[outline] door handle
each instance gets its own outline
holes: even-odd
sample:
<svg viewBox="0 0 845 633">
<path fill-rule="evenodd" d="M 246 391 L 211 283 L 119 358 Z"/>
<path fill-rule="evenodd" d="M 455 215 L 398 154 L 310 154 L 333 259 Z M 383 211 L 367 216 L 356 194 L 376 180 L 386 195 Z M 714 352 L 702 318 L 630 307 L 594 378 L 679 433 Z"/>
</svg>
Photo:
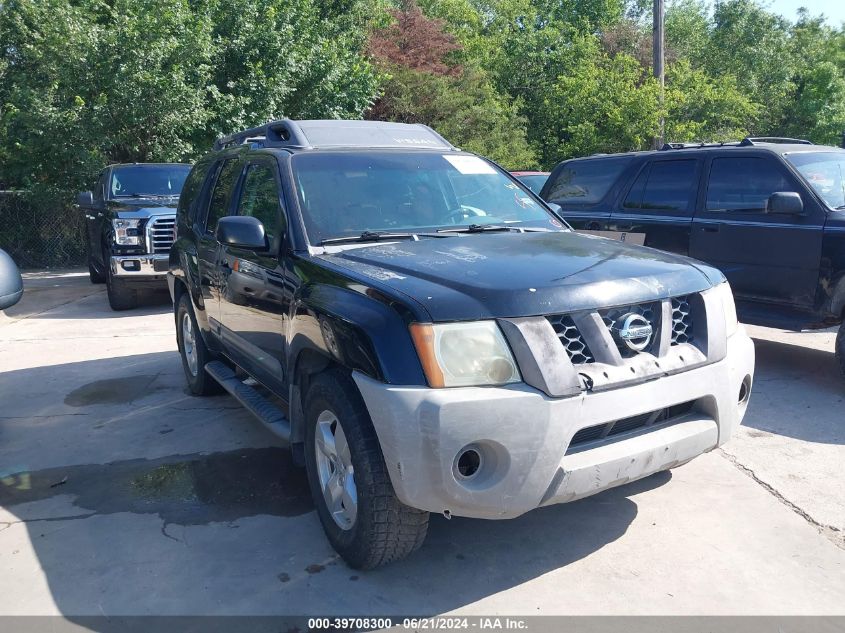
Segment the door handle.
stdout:
<svg viewBox="0 0 845 633">
<path fill-rule="evenodd" d="M 717 233 L 721 230 L 720 229 L 719 225 L 707 225 L 700 227 L 703 232 L 713 233 Z"/>
</svg>

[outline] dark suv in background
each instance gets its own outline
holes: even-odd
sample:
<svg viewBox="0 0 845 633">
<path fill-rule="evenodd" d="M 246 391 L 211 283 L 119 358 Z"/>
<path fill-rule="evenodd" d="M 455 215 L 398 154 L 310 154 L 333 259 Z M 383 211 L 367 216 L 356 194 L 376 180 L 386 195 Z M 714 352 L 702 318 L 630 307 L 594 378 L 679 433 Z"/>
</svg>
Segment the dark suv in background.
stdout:
<svg viewBox="0 0 845 633">
<path fill-rule="evenodd" d="M 555 168 L 540 194 L 546 201 L 560 205 L 562 215 L 576 229 L 697 258 L 723 270 L 736 296 L 738 315 L 744 322 L 793 330 L 821 328 L 840 324 L 835 353 L 845 373 L 845 230 L 845 150 L 793 139 L 747 138 L 739 142 L 714 144 L 666 144 L 661 150 L 609 155 L 599 155 L 565 161 Z"/>
<path fill-rule="evenodd" d="M 89 274 L 92 283 L 106 283 L 109 303 L 113 310 L 125 310 L 136 306 L 138 290 L 146 289 L 165 289 L 169 250 L 174 240 L 176 204 L 191 166 L 186 164 L 133 163 L 111 165 L 101 172 L 93 190 L 78 194 L 78 204 L 85 214 Z"/>
</svg>

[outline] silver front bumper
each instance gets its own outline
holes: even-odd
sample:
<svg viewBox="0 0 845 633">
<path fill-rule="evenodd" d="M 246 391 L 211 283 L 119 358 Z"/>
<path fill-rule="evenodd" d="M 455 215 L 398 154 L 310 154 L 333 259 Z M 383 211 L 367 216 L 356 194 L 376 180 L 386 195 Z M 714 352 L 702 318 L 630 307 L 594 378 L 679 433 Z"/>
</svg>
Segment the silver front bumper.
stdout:
<svg viewBox="0 0 845 633">
<path fill-rule="evenodd" d="M 679 465 L 725 442 L 744 417 L 747 401 L 738 398 L 744 381 L 749 390 L 754 368 L 754 347 L 742 327 L 728 339 L 723 359 L 678 373 L 619 388 L 554 398 L 526 384 L 492 388 L 463 388 L 441 389 L 383 384 L 358 373 L 353 374 L 377 432 L 396 494 L 404 504 L 427 511 L 482 518 L 511 518 L 543 505 L 571 501 Z M 577 431 L 593 426 L 693 401 L 694 409 L 659 426 L 637 430 L 567 451 Z M 480 449 L 483 459 L 478 474 L 468 480 L 456 471 L 456 457 L 468 446 Z"/>
<path fill-rule="evenodd" d="M 150 254 L 138 255 L 110 256 L 110 264 L 112 275 L 116 277 L 139 279 L 143 278 L 158 279 L 164 279 L 168 270 L 169 254 L 164 253 L 149 255 Z"/>
</svg>

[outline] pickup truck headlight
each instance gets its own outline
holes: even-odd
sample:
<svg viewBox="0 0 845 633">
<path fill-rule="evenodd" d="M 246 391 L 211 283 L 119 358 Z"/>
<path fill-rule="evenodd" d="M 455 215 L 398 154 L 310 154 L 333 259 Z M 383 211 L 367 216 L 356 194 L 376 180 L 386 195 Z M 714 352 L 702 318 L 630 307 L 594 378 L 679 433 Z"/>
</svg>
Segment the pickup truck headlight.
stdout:
<svg viewBox="0 0 845 633">
<path fill-rule="evenodd" d="M 112 222 L 115 234 L 115 244 L 123 246 L 132 246 L 141 244 L 141 232 L 139 228 L 140 219 L 113 219 Z"/>
<path fill-rule="evenodd" d="M 410 328 L 411 334 L 428 382 L 431 387 L 446 387 L 500 385 L 520 381 L 520 375 L 509 348 L 497 324 L 493 321 L 479 321 L 475 322 L 440 324 L 412 324 Z"/>
<path fill-rule="evenodd" d="M 728 282 L 726 281 L 716 287 L 716 293 L 720 296 L 723 308 L 726 326 L 726 335 L 729 337 L 737 331 L 739 325 L 738 322 L 733 294 Z"/>
</svg>

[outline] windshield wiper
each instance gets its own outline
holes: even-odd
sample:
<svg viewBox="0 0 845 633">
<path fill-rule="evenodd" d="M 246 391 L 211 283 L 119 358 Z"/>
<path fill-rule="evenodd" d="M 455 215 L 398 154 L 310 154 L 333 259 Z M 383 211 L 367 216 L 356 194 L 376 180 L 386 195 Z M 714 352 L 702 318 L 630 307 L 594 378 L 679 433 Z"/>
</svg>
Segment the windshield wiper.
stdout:
<svg viewBox="0 0 845 633">
<path fill-rule="evenodd" d="M 319 242 L 320 246 L 335 244 L 354 242 L 367 242 L 385 240 L 405 239 L 418 240 L 419 236 L 434 237 L 447 237 L 445 236 L 429 233 L 411 233 L 376 231 L 365 231 L 357 236 L 347 236 L 325 239 Z"/>
<path fill-rule="evenodd" d="M 122 197 L 145 198 L 160 198 L 175 197 L 179 194 L 163 194 L 141 193 L 131 193 L 129 194 L 122 194 L 115 197 Z"/>
<path fill-rule="evenodd" d="M 550 232 L 549 229 L 534 227 L 526 227 L 486 224 L 471 224 L 465 227 L 461 227 L 441 229 L 436 230 L 439 233 L 478 233 L 492 231 L 505 231 L 528 232 Z"/>
</svg>

